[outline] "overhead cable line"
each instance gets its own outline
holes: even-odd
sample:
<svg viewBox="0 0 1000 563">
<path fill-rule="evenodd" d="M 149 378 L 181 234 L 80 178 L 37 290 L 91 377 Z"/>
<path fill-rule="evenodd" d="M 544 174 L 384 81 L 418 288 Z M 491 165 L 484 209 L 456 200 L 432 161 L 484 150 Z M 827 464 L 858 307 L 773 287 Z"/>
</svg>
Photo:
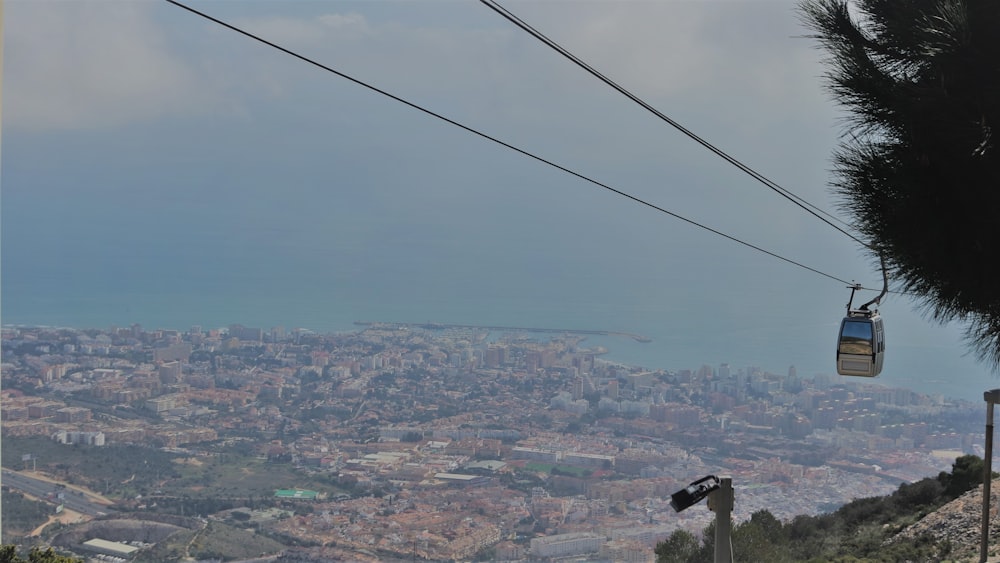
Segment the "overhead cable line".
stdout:
<svg viewBox="0 0 1000 563">
<path fill-rule="evenodd" d="M 707 149 L 833 228 L 845 235 L 864 247 L 874 251 L 872 245 L 860 239 L 851 233 L 837 226 L 820 214 L 849 228 L 853 226 L 778 184 L 714 145 L 649 104 L 625 88 L 609 78 L 502 6 L 495 0 L 479 0 L 484 4 L 526 32 L 582 68 Z M 918 294 L 882 288 L 882 296 L 886 293 L 913 296 Z M 880 260 L 885 275 L 884 256 Z"/>
<path fill-rule="evenodd" d="M 164 0 L 167 2 L 221 26 L 271 47 L 293 57 L 331 73 L 393 100 L 518 153 L 645 206 L 732 241 L 785 262 L 841 283 L 848 284 L 849 282 L 830 274 L 808 266 L 732 236 L 615 188 L 570 169 L 472 128 L 365 82 L 249 32 L 190 7 L 176 0 Z"/>
<path fill-rule="evenodd" d="M 869 249 L 871 245 L 862 241 L 849 232 L 834 224 L 829 220 L 821 216 L 820 213 L 849 227 L 850 225 L 774 182 L 725 152 L 655 108 L 622 86 L 609 78 L 533 27 L 493 0 L 479 0 L 485 5 L 586 71 L 656 116 L 707 149 L 833 228 Z"/>
</svg>

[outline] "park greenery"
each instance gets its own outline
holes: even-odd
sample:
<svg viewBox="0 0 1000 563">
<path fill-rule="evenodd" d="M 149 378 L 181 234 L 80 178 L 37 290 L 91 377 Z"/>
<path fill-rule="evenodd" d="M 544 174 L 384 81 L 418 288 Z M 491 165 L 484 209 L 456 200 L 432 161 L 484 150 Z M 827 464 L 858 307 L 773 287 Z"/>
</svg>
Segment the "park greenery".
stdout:
<svg viewBox="0 0 1000 563">
<path fill-rule="evenodd" d="M 894 535 L 959 496 L 981 484 L 984 467 L 983 459 L 967 454 L 956 459 L 950 471 L 909 484 L 903 484 L 889 496 L 858 499 L 831 513 L 814 516 L 801 515 L 783 523 L 766 510 L 755 512 L 749 520 L 733 526 L 731 537 L 734 556 L 738 561 L 799 562 L 849 562 L 940 561 L 955 555 L 956 546 L 924 536 L 912 541 L 888 542 Z M 714 561 L 715 523 L 704 530 L 700 541 L 694 534 L 683 530 L 677 531 L 656 547 L 657 563 L 700 563 Z"/>
</svg>

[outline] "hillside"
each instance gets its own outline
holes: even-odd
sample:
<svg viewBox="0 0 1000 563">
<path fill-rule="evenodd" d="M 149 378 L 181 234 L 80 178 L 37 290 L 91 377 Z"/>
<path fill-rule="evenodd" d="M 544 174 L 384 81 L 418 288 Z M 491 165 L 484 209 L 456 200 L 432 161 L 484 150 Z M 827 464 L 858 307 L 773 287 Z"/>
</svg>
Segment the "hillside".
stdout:
<svg viewBox="0 0 1000 563">
<path fill-rule="evenodd" d="M 977 561 L 979 552 L 982 492 L 981 477 L 984 465 L 980 458 L 969 455 L 957 458 L 950 473 L 942 471 L 938 476 L 902 485 L 891 495 L 857 499 L 831 513 L 814 516 L 798 516 L 787 522 L 780 521 L 766 510 L 755 512 L 750 519 L 733 526 L 731 540 L 736 561 L 801 562 L 849 561 L 854 562 L 886 562 Z M 677 531 L 655 548 L 658 563 L 697 563 L 714 560 L 714 523 L 703 531 L 701 542 L 687 531 Z M 1000 492 L 1000 479 L 992 484 L 991 537 L 991 561 L 1000 561 L 1000 527 L 997 497 Z"/>
<path fill-rule="evenodd" d="M 983 488 L 981 485 L 922 518 L 888 540 L 887 544 L 894 544 L 913 541 L 921 537 L 931 537 L 937 544 L 951 544 L 953 556 L 958 560 L 978 561 L 980 546 L 980 533 L 981 529 Z M 991 484 L 990 533 L 990 561 L 1000 561 L 1000 518 L 998 514 L 998 495 L 1000 495 L 1000 479 L 995 479 Z"/>
</svg>

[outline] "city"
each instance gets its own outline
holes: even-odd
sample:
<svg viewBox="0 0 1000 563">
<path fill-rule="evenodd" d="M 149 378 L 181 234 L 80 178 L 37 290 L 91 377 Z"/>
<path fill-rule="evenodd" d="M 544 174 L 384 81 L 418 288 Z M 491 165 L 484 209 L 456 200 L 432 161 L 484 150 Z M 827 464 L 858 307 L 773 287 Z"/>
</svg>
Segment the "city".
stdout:
<svg viewBox="0 0 1000 563">
<path fill-rule="evenodd" d="M 267 533 L 317 558 L 533 559 L 590 554 L 618 561 L 652 561 L 654 546 L 679 528 L 698 533 L 713 519 L 706 508 L 677 514 L 669 506 L 670 493 L 707 474 L 726 474 L 734 478 L 737 522 L 764 508 L 783 520 L 830 511 L 853 499 L 888 494 L 902 484 L 938 474 L 963 453 L 982 453 L 981 406 L 840 376 L 770 373 L 755 366 L 705 365 L 691 369 L 653 370 L 601 360 L 603 348 L 589 348 L 584 334 L 533 334 L 464 326 L 370 323 L 354 332 L 323 335 L 304 330 L 264 329 L 232 325 L 225 329 L 145 330 L 137 325 L 109 330 L 25 327 L 3 327 L 3 461 L 5 469 L 41 475 L 110 500 L 105 515 L 73 512 L 62 493 L 48 499 L 72 525 L 118 512 L 195 515 Z M 95 478 L 70 466 L 69 455 L 125 446 L 145 458 L 124 460 L 126 479 Z"/>
</svg>

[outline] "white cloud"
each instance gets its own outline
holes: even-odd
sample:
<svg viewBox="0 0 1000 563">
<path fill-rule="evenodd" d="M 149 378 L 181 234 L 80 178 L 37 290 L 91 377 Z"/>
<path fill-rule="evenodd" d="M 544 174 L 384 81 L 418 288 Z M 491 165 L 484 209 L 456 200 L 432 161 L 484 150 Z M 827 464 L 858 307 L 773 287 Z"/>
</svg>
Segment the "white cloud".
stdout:
<svg viewBox="0 0 1000 563">
<path fill-rule="evenodd" d="M 6 16 L 5 75 L 5 125 L 28 129 L 73 129 L 114 126 L 133 121 L 207 110 L 206 103 L 212 98 L 205 83 L 173 53 L 162 31 L 153 20 L 154 4 L 141 2 L 18 2 L 8 4 Z"/>
<path fill-rule="evenodd" d="M 728 83 L 737 83 L 742 91 L 774 95 L 778 90 L 814 88 L 817 54 L 808 40 L 793 38 L 805 31 L 798 23 L 793 2 L 684 2 L 663 2 L 581 3 L 571 20 L 537 7 L 520 15 L 581 58 L 640 95 L 653 99 L 684 93 L 711 94 Z"/>
<path fill-rule="evenodd" d="M 326 14 L 318 17 L 319 22 L 328 27 L 336 29 L 346 29 L 367 30 L 367 23 L 363 15 L 352 13 L 350 14 Z"/>
<path fill-rule="evenodd" d="M 360 38 L 370 31 L 364 15 L 353 13 L 344 14 L 328 13 L 309 18 L 303 18 L 276 16 L 236 19 L 233 24 L 271 42 L 287 47 L 301 47 L 328 44 L 332 41 L 348 39 L 353 40 Z"/>
</svg>

